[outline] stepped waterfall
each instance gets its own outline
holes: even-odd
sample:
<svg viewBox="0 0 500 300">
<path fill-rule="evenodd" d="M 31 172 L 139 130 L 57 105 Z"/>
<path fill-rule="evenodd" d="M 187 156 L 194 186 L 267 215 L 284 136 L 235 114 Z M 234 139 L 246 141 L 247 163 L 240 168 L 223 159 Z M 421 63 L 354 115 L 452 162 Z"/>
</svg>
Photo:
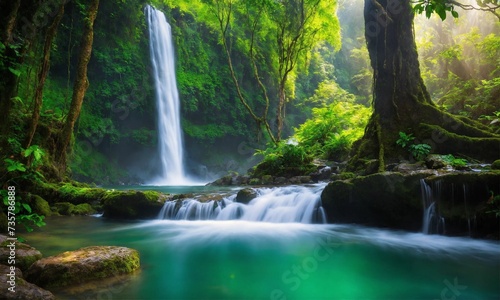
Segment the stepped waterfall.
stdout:
<svg viewBox="0 0 500 300">
<path fill-rule="evenodd" d="M 161 173 L 157 179 L 153 180 L 153 184 L 158 185 L 186 185 L 191 183 L 186 176 L 184 161 L 184 155 L 182 131 L 180 119 L 180 102 L 177 87 L 175 71 L 175 56 L 171 32 L 171 28 L 162 12 L 148 5 L 145 9 L 149 31 L 150 49 L 151 60 L 153 69 L 153 76 L 155 83 L 155 93 L 157 106 L 158 128 L 158 137 Z"/>
<path fill-rule="evenodd" d="M 237 202 L 235 194 L 218 199 L 201 202 L 197 199 L 193 198 L 181 199 L 174 201 L 167 201 L 164 205 L 159 215 L 159 219 L 184 220 L 241 220 L 257 222 L 286 223 L 294 222 L 299 223 L 326 223 L 326 216 L 322 206 L 320 196 L 325 184 L 319 184 L 311 187 L 301 186 L 293 186 L 270 188 L 261 188 L 255 189 L 257 194 L 255 198 L 246 204 Z"/>
</svg>

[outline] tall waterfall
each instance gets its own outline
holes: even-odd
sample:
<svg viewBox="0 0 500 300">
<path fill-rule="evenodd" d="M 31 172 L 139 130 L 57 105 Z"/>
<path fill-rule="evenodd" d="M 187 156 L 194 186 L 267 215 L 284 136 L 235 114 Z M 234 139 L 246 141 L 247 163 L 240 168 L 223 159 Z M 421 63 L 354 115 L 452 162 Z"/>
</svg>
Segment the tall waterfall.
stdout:
<svg viewBox="0 0 500 300">
<path fill-rule="evenodd" d="M 220 200 L 214 200 L 201 202 L 193 198 L 174 201 L 167 201 L 160 212 L 159 219 L 188 220 L 241 220 L 262 222 L 283 223 L 295 222 L 304 223 L 326 223 L 326 216 L 321 203 L 320 195 L 325 185 L 321 184 L 312 187 L 296 186 L 269 188 L 262 188 L 256 189 L 257 196 L 247 204 L 239 203 L 235 201 L 236 195 L 227 196 Z"/>
<path fill-rule="evenodd" d="M 161 161 L 161 173 L 158 179 L 154 181 L 154 184 L 165 185 L 182 185 L 190 183 L 186 178 L 184 166 L 183 147 L 183 142 L 180 118 L 180 104 L 176 81 L 174 48 L 172 39 L 171 28 L 162 12 L 148 5 L 145 9 L 149 30 L 150 48 L 151 59 L 153 67 L 153 75 L 155 82 L 157 110 L 158 114 L 158 133 L 159 153 Z"/>
</svg>

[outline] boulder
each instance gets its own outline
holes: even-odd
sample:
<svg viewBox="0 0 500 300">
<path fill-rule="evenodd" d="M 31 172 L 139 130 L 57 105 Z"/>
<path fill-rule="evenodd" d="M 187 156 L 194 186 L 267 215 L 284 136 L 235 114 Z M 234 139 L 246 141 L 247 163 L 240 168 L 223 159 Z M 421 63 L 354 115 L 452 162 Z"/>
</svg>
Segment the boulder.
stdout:
<svg viewBox="0 0 500 300">
<path fill-rule="evenodd" d="M 59 202 L 54 204 L 53 209 L 56 212 L 62 215 L 69 215 L 67 216 L 76 215 L 88 215 L 92 214 L 96 212 L 91 205 L 87 203 L 83 203 L 76 205 L 73 204 L 68 202 Z"/>
<path fill-rule="evenodd" d="M 441 155 L 434 154 L 430 154 L 425 158 L 425 162 L 426 166 L 430 169 L 437 169 L 444 168 L 447 164 L 443 159 Z"/>
<path fill-rule="evenodd" d="M 45 288 L 60 287 L 88 282 L 94 280 L 113 277 L 124 274 L 129 274 L 139 269 L 139 254 L 136 250 L 124 247 L 108 246 L 93 246 L 66 252 L 39 260 L 30 267 L 26 273 L 26 279 L 31 282 L 37 285 Z"/>
<path fill-rule="evenodd" d="M 332 174 L 332 168 L 328 166 L 321 166 L 320 168 L 319 166 L 317 171 L 310 174 L 311 180 L 315 182 L 323 181 L 325 180 L 329 180 Z"/>
<path fill-rule="evenodd" d="M 246 188 L 241 190 L 237 193 L 237 195 L 235 201 L 240 203 L 247 204 L 252 200 L 258 196 L 257 192 L 255 189 L 251 188 Z"/>
<path fill-rule="evenodd" d="M 491 169 L 496 170 L 500 170 L 500 159 L 496 160 L 491 164 Z"/>
<path fill-rule="evenodd" d="M 328 184 L 322 193 L 321 198 L 329 223 L 353 223 L 371 226 L 410 230 L 415 231 L 421 229 L 423 208 L 421 194 L 420 180 L 432 174 L 424 172 L 408 175 L 395 172 L 385 172 L 365 176 L 361 176 L 350 179 L 334 181 Z"/>
<path fill-rule="evenodd" d="M 437 233 L 453 236 L 468 236 L 482 238 L 500 239 L 500 222 L 495 214 L 500 211 L 500 205 L 493 200 L 495 195 L 500 195 L 500 171 L 480 172 L 462 172 L 452 171 L 439 173 L 434 170 L 422 170 L 404 174 L 396 172 L 387 172 L 334 181 L 328 184 L 322 193 L 321 198 L 329 223 L 353 223 L 371 226 L 413 231 L 422 231 L 424 204 L 422 192 L 430 190 L 438 219 L 442 219 L 445 224 Z"/>
<path fill-rule="evenodd" d="M 14 243 L 15 249 L 15 265 L 19 268 L 24 271 L 28 269 L 34 262 L 42 258 L 42 254 L 36 249 L 26 244 L 16 241 L 8 240 L 6 236 L 0 234 L 0 264 L 7 264 L 9 260 L 9 256 L 11 256 L 11 252 L 14 247 L 8 247 Z"/>
<path fill-rule="evenodd" d="M 110 191 L 104 196 L 102 201 L 103 207 L 103 216 L 105 217 L 121 219 L 151 219 L 156 217 L 163 206 L 166 196 L 158 192 L 154 191 Z"/>
<path fill-rule="evenodd" d="M 18 267 L 12 270 L 10 266 L 6 265 L 0 264 L 0 290 L 2 295 L 0 299 L 11 300 L 49 300 L 56 299 L 52 293 L 26 281 L 23 277 L 22 272 Z M 12 278 L 15 282 L 15 286 L 13 289 Z"/>
</svg>

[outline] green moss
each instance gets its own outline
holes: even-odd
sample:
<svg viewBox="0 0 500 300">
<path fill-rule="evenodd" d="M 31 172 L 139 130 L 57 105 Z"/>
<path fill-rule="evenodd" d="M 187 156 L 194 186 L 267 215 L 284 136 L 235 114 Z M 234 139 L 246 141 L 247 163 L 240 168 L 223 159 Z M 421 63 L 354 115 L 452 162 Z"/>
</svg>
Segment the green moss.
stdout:
<svg viewBox="0 0 500 300">
<path fill-rule="evenodd" d="M 49 216 L 52 214 L 49 203 L 41 197 L 37 195 L 32 195 L 31 200 L 31 204 L 33 212 L 40 214 L 40 215 Z"/>
<path fill-rule="evenodd" d="M 62 215 L 71 215 L 73 210 L 74 210 L 75 205 L 71 203 L 67 202 L 58 202 L 53 205 L 54 209 L 55 212 Z"/>
<path fill-rule="evenodd" d="M 162 208 L 165 197 L 161 193 L 154 191 L 108 191 L 104 196 L 102 200 L 104 215 L 105 217 L 130 219 L 143 218 L 154 218 Z"/>
<path fill-rule="evenodd" d="M 77 205 L 72 208 L 71 213 L 73 215 L 88 215 L 92 214 L 96 212 L 90 204 L 86 203 L 82 203 Z"/>
<path fill-rule="evenodd" d="M 498 159 L 494 161 L 491 165 L 491 169 L 496 170 L 500 170 L 500 159 Z"/>
</svg>

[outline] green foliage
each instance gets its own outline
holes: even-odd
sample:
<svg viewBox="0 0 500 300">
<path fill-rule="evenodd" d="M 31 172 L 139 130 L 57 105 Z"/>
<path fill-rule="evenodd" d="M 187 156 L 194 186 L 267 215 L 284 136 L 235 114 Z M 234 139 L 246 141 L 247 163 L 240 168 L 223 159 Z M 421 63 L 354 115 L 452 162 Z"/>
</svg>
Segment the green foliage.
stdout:
<svg viewBox="0 0 500 300">
<path fill-rule="evenodd" d="M 424 159 L 430 152 L 431 150 L 431 146 L 427 144 L 413 144 L 408 147 L 408 150 L 412 155 L 415 159 L 420 160 Z"/>
<path fill-rule="evenodd" d="M 425 17 L 430 18 L 434 12 L 444 21 L 447 16 L 447 12 L 450 12 L 454 18 L 458 18 L 458 12 L 456 11 L 454 6 L 450 4 L 448 0 L 417 0 L 412 2 L 415 4 L 413 8 L 416 13 L 420 14 L 425 11 Z"/>
<path fill-rule="evenodd" d="M 399 139 L 395 143 L 403 148 L 406 148 L 414 139 L 415 138 L 412 133 L 408 134 L 407 134 L 404 132 L 399 132 Z"/>
<path fill-rule="evenodd" d="M 288 177 L 308 174 L 314 170 L 314 168 L 311 163 L 314 158 L 309 154 L 308 154 L 305 148 L 292 142 L 287 142 L 281 141 L 277 146 L 273 144 L 266 149 L 257 151 L 255 155 L 263 155 L 264 159 L 256 168 L 254 174 L 255 177 L 260 177 L 264 175 L 283 176 Z"/>
<path fill-rule="evenodd" d="M 441 156 L 443 160 L 452 166 L 456 168 L 465 167 L 467 164 L 468 163 L 466 159 L 461 158 L 457 158 L 452 155 L 453 154 L 449 154 L 447 155 L 443 155 Z"/>
<path fill-rule="evenodd" d="M 347 102 L 333 103 L 326 107 L 318 108 L 313 108 L 313 117 L 301 125 L 296 129 L 294 137 L 311 154 L 329 159 L 341 160 L 345 158 L 349 151 L 353 142 L 362 136 L 370 113 L 370 110 L 364 106 Z"/>
<path fill-rule="evenodd" d="M 500 217 L 500 195 L 494 195 L 493 191 L 492 193 L 491 191 L 491 196 L 487 203 L 487 213 L 494 214 L 497 218 Z"/>
<path fill-rule="evenodd" d="M 396 142 L 396 144 L 400 146 L 404 149 L 407 149 L 408 151 L 415 159 L 420 160 L 424 159 L 430 152 L 431 150 L 431 146 L 427 144 L 421 143 L 423 144 L 411 144 L 411 142 L 413 142 L 415 138 L 412 133 L 408 134 L 407 134 L 403 132 L 399 132 L 399 138 Z"/>
<path fill-rule="evenodd" d="M 3 175 L 7 177 L 6 185 L 9 185 L 18 181 L 33 182 L 39 182 L 44 176 L 36 170 L 42 163 L 43 158 L 46 152 L 37 145 L 32 145 L 27 149 L 21 151 L 22 156 L 28 159 L 28 166 L 19 161 L 8 158 L 4 159 L 6 166 L 7 174 Z M 26 229 L 29 232 L 33 231 L 33 226 L 41 227 L 45 225 L 44 216 L 33 212 L 31 206 L 16 193 L 15 200 L 9 199 L 9 192 L 5 190 L 1 190 L 1 194 L 3 198 L 3 202 L 5 206 L 10 206 L 14 205 L 15 209 L 14 212 L 16 216 L 16 222 L 23 225 Z M 10 143 L 17 146 L 13 140 L 10 140 Z"/>
</svg>

